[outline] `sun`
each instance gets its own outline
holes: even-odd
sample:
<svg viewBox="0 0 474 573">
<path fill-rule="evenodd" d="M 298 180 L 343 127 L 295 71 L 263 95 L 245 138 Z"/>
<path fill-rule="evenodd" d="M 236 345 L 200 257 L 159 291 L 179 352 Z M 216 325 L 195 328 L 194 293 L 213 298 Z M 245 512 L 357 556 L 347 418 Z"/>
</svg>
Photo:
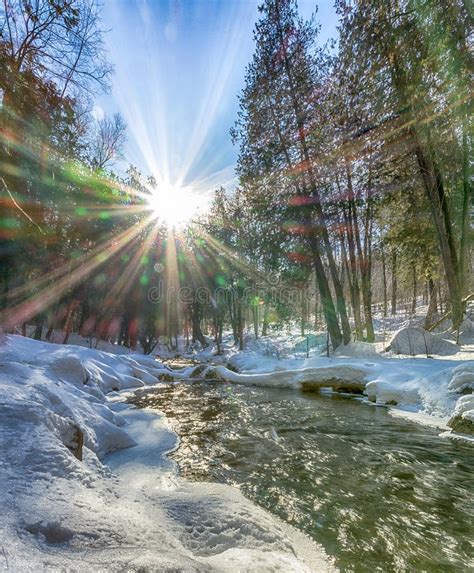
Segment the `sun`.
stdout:
<svg viewBox="0 0 474 573">
<path fill-rule="evenodd" d="M 184 226 L 191 221 L 191 219 L 197 215 L 201 204 L 199 194 L 190 187 L 172 185 L 170 184 L 161 184 L 158 188 L 150 190 L 150 194 L 147 198 L 149 208 L 157 219 L 171 227 L 180 227 Z"/>
</svg>

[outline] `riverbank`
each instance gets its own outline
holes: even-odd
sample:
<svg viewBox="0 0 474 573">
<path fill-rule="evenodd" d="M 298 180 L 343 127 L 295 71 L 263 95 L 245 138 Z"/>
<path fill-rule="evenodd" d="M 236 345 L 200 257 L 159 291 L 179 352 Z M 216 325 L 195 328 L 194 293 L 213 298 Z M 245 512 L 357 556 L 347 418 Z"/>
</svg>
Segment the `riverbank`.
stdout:
<svg viewBox="0 0 474 573">
<path fill-rule="evenodd" d="M 363 384 L 366 392 L 379 404 L 396 401 L 396 414 L 417 417 L 416 421 L 442 426 L 472 395 L 462 395 L 471 388 L 474 363 L 451 356 L 449 360 L 421 358 L 382 358 L 361 345 L 347 348 L 336 357 L 289 358 L 282 361 L 251 350 L 219 358 L 223 363 L 194 365 L 173 370 L 153 358 L 113 348 L 116 354 L 78 346 L 50 344 L 19 336 L 4 337 L 0 349 L 0 438 L 2 445 L 0 476 L 3 521 L 0 526 L 2 568 L 13 570 L 70 568 L 78 570 L 122 570 L 125 564 L 131 569 L 178 567 L 187 571 L 306 571 L 330 571 L 332 567 L 322 548 L 252 503 L 231 487 L 215 484 L 190 484 L 178 476 L 176 465 L 166 456 L 178 443 L 177 435 L 170 430 L 165 417 L 155 412 L 132 410 L 124 401 L 127 392 L 143 395 L 156 386 L 194 377 L 227 380 L 233 383 L 298 388 L 309 382 L 333 380 Z M 449 430 L 449 437 L 466 438 L 465 434 Z"/>
<path fill-rule="evenodd" d="M 355 396 L 301 391 L 289 388 L 255 386 L 209 381 L 187 381 L 147 389 L 141 396 L 130 399 L 137 407 L 163 411 L 171 427 L 180 437 L 179 448 L 169 455 L 179 464 L 181 475 L 192 482 L 210 481 L 237 486 L 248 498 L 310 536 L 334 559 L 340 570 L 355 573 L 398 573 L 402 571 L 428 571 L 432 573 L 468 570 L 471 561 L 474 461 L 472 446 L 440 437 L 438 429 L 391 416 L 387 408 L 375 407 Z"/>
<path fill-rule="evenodd" d="M 472 360 L 474 345 L 466 345 L 461 352 L 454 353 L 447 357 L 400 356 L 378 353 L 372 344 L 354 343 L 342 348 L 330 357 L 314 354 L 308 358 L 295 356 L 284 358 L 266 355 L 258 345 L 241 352 L 231 351 L 219 357 L 214 357 L 207 365 L 191 366 L 173 372 L 174 380 L 196 378 L 222 380 L 233 383 L 257 386 L 291 388 L 307 391 L 332 391 L 360 395 L 362 399 L 376 405 L 389 407 L 390 414 L 440 429 L 448 438 L 473 442 L 474 425 L 474 360 Z M 195 355 L 194 360 L 210 360 L 209 351 Z"/>
<path fill-rule="evenodd" d="M 177 437 L 168 427 L 165 418 L 152 412 L 137 412 L 122 402 L 120 391 L 159 384 L 170 377 L 169 368 L 149 357 L 132 354 L 114 354 L 76 346 L 53 345 L 17 336 L 3 338 L 0 350 L 0 439 L 2 446 L 0 469 L 2 520 L 0 527 L 0 568 L 13 571 L 73 569 L 77 571 L 164 570 L 168 568 L 186 571 L 333 571 L 332 567 L 322 549 L 306 537 L 255 505 L 234 489 L 220 484 L 190 484 L 177 475 L 176 466 L 165 454 L 177 446 Z"/>
</svg>

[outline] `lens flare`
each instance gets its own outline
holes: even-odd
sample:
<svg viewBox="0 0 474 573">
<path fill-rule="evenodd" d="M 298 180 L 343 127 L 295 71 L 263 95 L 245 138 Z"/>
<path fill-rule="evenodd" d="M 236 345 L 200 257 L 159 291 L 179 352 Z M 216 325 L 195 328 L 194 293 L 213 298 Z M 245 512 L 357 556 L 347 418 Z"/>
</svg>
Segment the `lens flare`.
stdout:
<svg viewBox="0 0 474 573">
<path fill-rule="evenodd" d="M 150 210 L 155 218 L 159 221 L 171 227 L 182 227 L 189 223 L 198 214 L 203 202 L 203 198 L 190 187 L 168 184 L 162 184 L 158 188 L 150 190 L 150 194 L 146 198 Z"/>
</svg>

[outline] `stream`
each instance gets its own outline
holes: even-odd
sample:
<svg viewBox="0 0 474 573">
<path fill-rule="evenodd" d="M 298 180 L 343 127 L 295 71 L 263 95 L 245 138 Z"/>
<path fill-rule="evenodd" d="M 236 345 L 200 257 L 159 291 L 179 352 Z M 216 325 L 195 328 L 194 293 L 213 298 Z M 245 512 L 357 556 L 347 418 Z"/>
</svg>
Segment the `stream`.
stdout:
<svg viewBox="0 0 474 573">
<path fill-rule="evenodd" d="M 460 444 L 438 436 L 440 431 L 388 415 L 387 409 L 361 402 L 357 399 L 278 388 L 249 387 L 240 385 L 198 381 L 166 385 L 131 401 L 139 407 L 155 408 L 165 413 L 180 439 L 180 447 L 170 455 L 178 464 L 182 477 L 195 481 L 216 481 L 236 486 L 250 499 L 312 537 L 333 557 L 342 572 L 456 572 L 473 571 L 474 509 L 474 448 L 467 444 Z"/>
</svg>

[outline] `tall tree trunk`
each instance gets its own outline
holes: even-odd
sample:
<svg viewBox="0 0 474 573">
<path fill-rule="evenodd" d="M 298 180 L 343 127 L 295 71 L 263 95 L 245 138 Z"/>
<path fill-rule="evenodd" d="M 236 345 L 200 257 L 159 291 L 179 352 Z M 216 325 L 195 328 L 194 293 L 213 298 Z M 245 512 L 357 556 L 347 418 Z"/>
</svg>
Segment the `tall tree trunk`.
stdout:
<svg viewBox="0 0 474 573">
<path fill-rule="evenodd" d="M 48 341 L 50 341 L 52 335 L 54 330 L 54 324 L 52 323 L 49 327 L 45 336 L 45 339 Z"/>
<path fill-rule="evenodd" d="M 78 329 L 81 334 L 84 324 L 89 317 L 90 312 L 89 297 L 89 283 L 85 283 L 80 292 L 81 302 L 80 318 L 79 321 Z"/>
<path fill-rule="evenodd" d="M 319 241 L 315 234 L 314 222 L 309 214 L 304 213 L 302 222 L 310 231 L 310 236 L 309 240 L 314 269 L 322 307 L 333 349 L 335 349 L 342 343 L 343 339 L 339 325 L 327 277 L 321 257 Z M 286 143 L 280 130 L 274 114 L 272 114 L 275 126 L 290 172 L 293 172 L 294 167 L 289 154 Z M 302 184 L 303 186 L 302 190 L 298 183 L 295 183 L 295 187 L 298 194 L 304 196 L 306 183 L 303 178 Z M 350 327 L 347 319 L 347 326 L 349 327 L 348 342 L 350 339 Z"/>
<path fill-rule="evenodd" d="M 39 341 L 42 340 L 42 334 L 45 320 L 44 315 L 45 314 L 41 313 L 36 317 L 35 324 L 34 339 Z"/>
<path fill-rule="evenodd" d="M 311 236 L 310 243 L 317 284 L 320 296 L 323 313 L 326 322 L 331 343 L 334 350 L 340 346 L 343 341 L 337 318 L 336 312 L 330 290 L 329 284 L 319 252 L 319 246 L 316 237 Z"/>
<path fill-rule="evenodd" d="M 452 312 L 453 327 L 458 328 L 462 319 L 462 299 L 459 281 L 459 267 L 450 215 L 441 174 L 433 158 L 428 158 L 423 149 L 417 136 L 415 151 L 427 196 L 431 207 L 439 244 L 441 256 L 444 268 L 446 281 L 448 288 Z"/>
<path fill-rule="evenodd" d="M 428 282 L 429 300 L 428 308 L 424 323 L 424 327 L 427 331 L 430 328 L 433 320 L 433 316 L 436 311 L 437 305 L 437 290 L 435 282 L 430 278 Z"/>
<path fill-rule="evenodd" d="M 333 250 L 330 243 L 326 225 L 323 229 L 323 238 L 326 252 L 326 256 L 328 260 L 331 277 L 333 284 L 336 297 L 336 304 L 337 310 L 341 323 L 343 340 L 344 344 L 348 344 L 351 339 L 351 331 L 342 284 L 335 261 Z"/>
<path fill-rule="evenodd" d="M 356 334 L 356 339 L 360 341 L 363 340 L 363 332 L 361 316 L 361 297 L 358 274 L 355 243 L 354 238 L 354 224 L 351 207 L 343 210 L 349 255 L 349 261 L 348 276 L 350 276 L 350 285 L 352 285 L 352 291 L 351 295 L 354 314 L 354 319 Z M 351 186 L 348 179 L 348 187 Z"/>
<path fill-rule="evenodd" d="M 348 184 L 350 196 L 350 207 L 352 211 L 352 217 L 355 241 L 357 249 L 361 279 L 361 289 L 365 320 L 366 334 L 366 338 L 368 342 L 374 342 L 375 338 L 372 316 L 371 268 L 371 229 L 370 231 L 371 220 L 370 197 L 367 198 L 366 216 L 364 222 L 364 243 L 362 244 L 359 225 L 359 219 L 354 194 L 352 188 L 352 182 L 349 169 L 348 170 Z"/>
<path fill-rule="evenodd" d="M 394 316 L 396 315 L 397 299 L 397 254 L 394 248 L 392 251 L 391 264 L 391 315 Z"/>
<path fill-rule="evenodd" d="M 416 266 L 414 263 L 412 271 L 412 277 L 413 293 L 412 302 L 411 313 L 413 316 L 416 314 L 417 300 L 417 281 L 416 270 Z"/>
<path fill-rule="evenodd" d="M 316 332 L 318 331 L 319 323 L 319 304 L 317 295 L 315 293 L 314 318 L 314 328 Z"/>
<path fill-rule="evenodd" d="M 254 333 L 255 339 L 259 339 L 259 308 L 258 304 L 254 305 L 251 307 L 254 330 Z"/>
<path fill-rule="evenodd" d="M 468 249 L 471 230 L 469 224 L 469 215 L 472 204 L 472 190 L 470 176 L 470 170 L 469 157 L 470 147 L 468 141 L 468 132 L 469 120 L 466 112 L 463 116 L 462 131 L 463 181 L 463 195 L 461 221 L 460 246 L 459 249 L 459 276 L 461 296 L 467 293 L 467 289 L 469 284 L 468 277 L 468 273 L 469 263 L 468 259 L 469 249 Z"/>
<path fill-rule="evenodd" d="M 362 294 L 364 310 L 366 333 L 366 340 L 369 342 L 375 342 L 375 334 L 373 325 L 372 306 L 372 296 L 371 287 L 370 276 L 366 271 L 362 275 L 361 288 L 362 286 Z"/>
<path fill-rule="evenodd" d="M 462 301 L 462 292 L 460 287 L 459 260 L 455 244 L 454 233 L 442 176 L 441 172 L 436 160 L 431 140 L 429 127 L 426 123 L 422 125 L 418 121 L 410 103 L 410 99 L 407 94 L 406 78 L 408 74 L 400 64 L 399 55 L 395 53 L 386 53 L 391 62 L 392 80 L 397 91 L 400 104 L 406 111 L 407 133 L 413 143 L 413 150 L 417 161 L 426 195 L 431 209 L 441 255 L 451 306 L 453 327 L 458 329 L 462 319 L 463 310 Z M 425 136 L 425 142 L 421 139 L 422 131 Z"/>
<path fill-rule="evenodd" d="M 360 310 L 360 293 L 357 275 L 352 273 L 352 261 L 350 264 L 347 255 L 344 241 L 344 237 L 341 237 L 341 244 L 342 256 L 346 269 L 347 278 L 354 318 L 354 323 L 356 338 L 356 340 L 361 341 L 363 340 L 363 331 Z"/>
<path fill-rule="evenodd" d="M 62 344 L 67 344 L 73 325 L 74 314 L 77 307 L 77 301 L 73 299 L 67 305 L 64 323 L 64 333 L 65 333 Z"/>
<path fill-rule="evenodd" d="M 328 327 L 333 330 L 331 337 L 334 350 L 343 342 L 346 344 L 350 342 L 351 333 L 342 286 L 338 275 L 330 241 L 320 199 L 305 133 L 304 120 L 301 111 L 297 91 L 295 87 L 292 67 L 288 56 L 286 39 L 281 25 L 278 4 L 276 2 L 276 9 L 278 16 L 277 26 L 286 74 L 290 91 L 290 96 L 298 130 L 298 136 L 304 163 L 306 167 L 312 196 L 315 200 L 315 211 L 320 227 L 320 235 L 323 241 L 336 296 L 336 302 L 339 315 L 341 319 L 342 333 L 341 337 L 336 313 L 329 318 Z M 324 287 L 325 294 L 321 296 L 323 305 L 333 306 L 332 298 L 329 287 L 327 291 Z M 314 255 L 314 246 L 311 247 Z M 331 311 L 328 307 L 328 316 Z"/>
<path fill-rule="evenodd" d="M 10 286 L 11 267 L 13 263 L 13 257 L 9 256 L 8 253 L 12 246 L 12 241 L 6 240 L 0 240 L 0 252 L 4 253 L 1 258 L 0 271 L 0 310 L 4 310 L 8 308 L 8 297 Z"/>
<path fill-rule="evenodd" d="M 243 304 L 241 299 L 239 299 L 237 309 L 238 334 L 239 346 L 239 350 L 244 350 L 244 321 Z"/>
<path fill-rule="evenodd" d="M 264 309 L 262 327 L 262 336 L 267 336 L 268 326 L 269 304 L 269 301 L 267 295 L 265 298 L 264 305 Z"/>
<path fill-rule="evenodd" d="M 217 330 L 216 338 L 217 348 L 217 354 L 220 355 L 223 353 L 222 349 L 222 345 L 223 323 L 224 317 L 221 313 L 218 317 Z"/>
<path fill-rule="evenodd" d="M 238 336 L 237 317 L 237 313 L 235 297 L 235 292 L 234 290 L 230 291 L 230 294 L 228 301 L 229 314 L 232 330 L 234 342 L 235 346 L 238 342 Z"/>
<path fill-rule="evenodd" d="M 439 309 L 441 314 L 443 314 L 444 309 L 445 310 L 443 307 L 443 297 L 441 285 L 441 281 L 439 281 L 438 284 L 438 291 Z"/>
<path fill-rule="evenodd" d="M 306 331 L 307 317 L 307 303 L 306 288 L 302 288 L 300 292 L 301 296 L 301 314 L 300 331 L 302 336 L 304 336 Z"/>
<path fill-rule="evenodd" d="M 387 317 L 388 311 L 387 288 L 386 264 L 385 257 L 385 252 L 383 246 L 381 248 L 382 277 L 383 297 L 383 318 Z"/>
<path fill-rule="evenodd" d="M 192 329 L 192 336 L 193 342 L 198 341 L 204 349 L 207 345 L 206 340 L 202 332 L 201 327 L 201 309 L 199 303 L 194 302 L 191 307 Z"/>
</svg>

